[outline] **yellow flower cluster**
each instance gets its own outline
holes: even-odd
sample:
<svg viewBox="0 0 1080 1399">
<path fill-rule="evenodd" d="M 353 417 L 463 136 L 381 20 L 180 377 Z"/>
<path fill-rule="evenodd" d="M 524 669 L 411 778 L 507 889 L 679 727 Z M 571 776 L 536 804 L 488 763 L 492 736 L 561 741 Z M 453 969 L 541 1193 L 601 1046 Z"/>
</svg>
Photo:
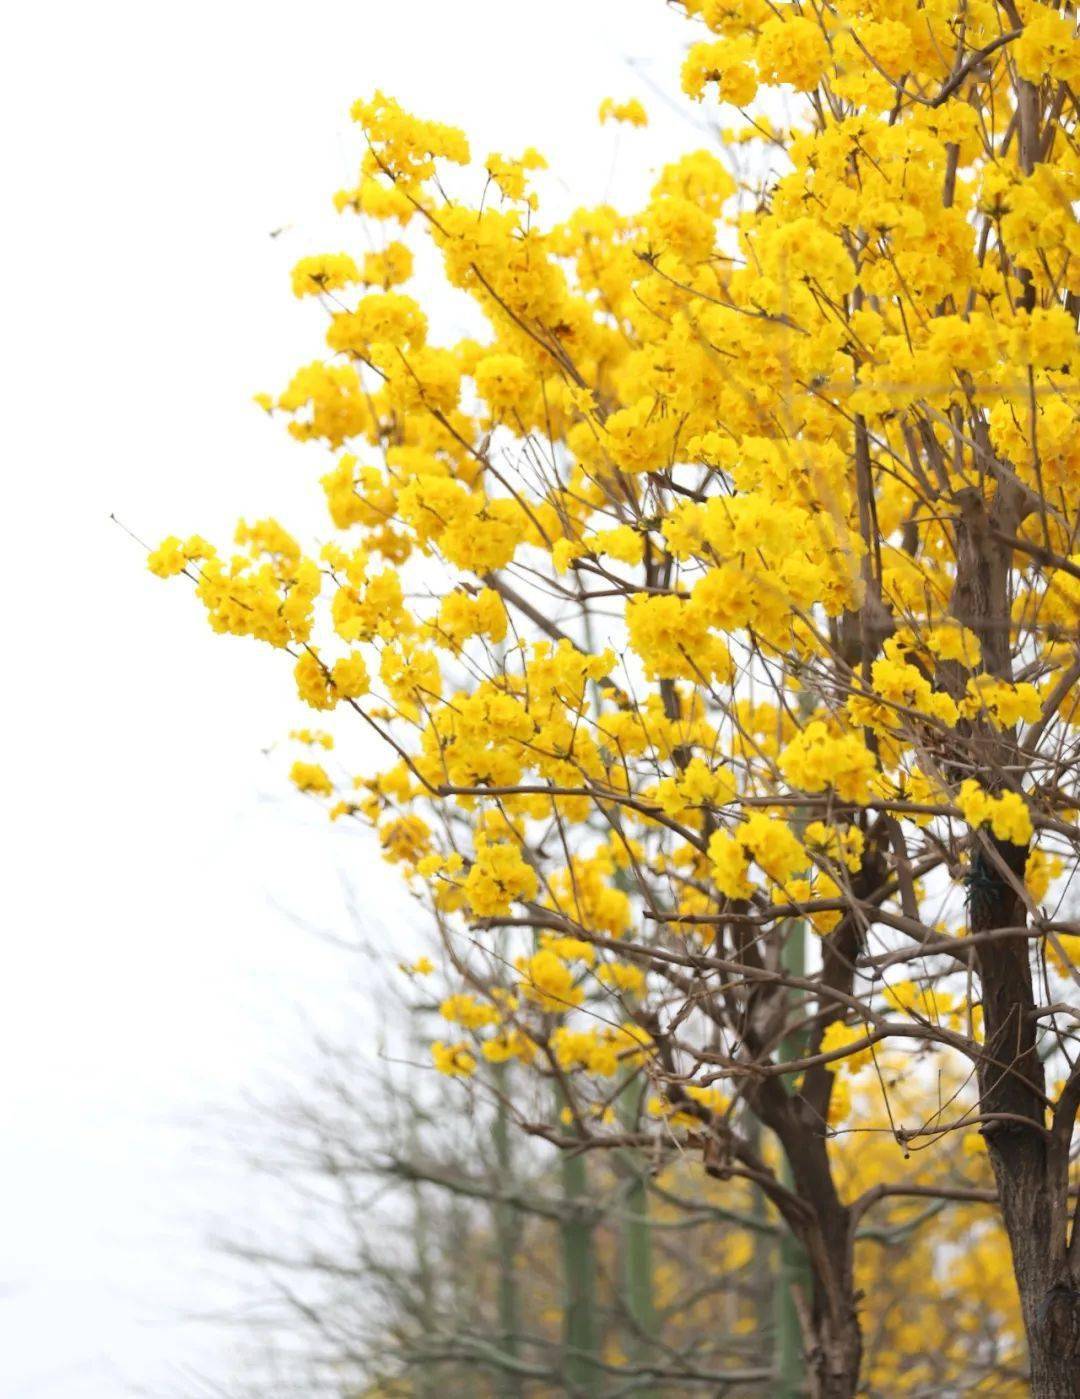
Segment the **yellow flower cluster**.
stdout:
<svg viewBox="0 0 1080 1399">
<path fill-rule="evenodd" d="M 469 1077 L 475 1072 L 477 1065 L 476 1057 L 466 1042 L 460 1042 L 450 1045 L 443 1042 L 436 1042 L 431 1045 L 432 1062 L 439 1072 L 450 1077 Z"/>
<path fill-rule="evenodd" d="M 639 99 L 633 98 L 621 101 L 608 97 L 601 102 L 598 115 L 602 124 L 610 120 L 641 128 L 649 123 L 647 113 Z"/>
<path fill-rule="evenodd" d="M 328 796 L 334 792 L 333 783 L 323 767 L 318 764 L 297 761 L 291 766 L 290 779 L 301 792 L 311 792 L 317 795 Z"/>
<path fill-rule="evenodd" d="M 973 779 L 965 779 L 958 792 L 956 801 L 967 823 L 973 827 L 988 825 L 997 839 L 1023 847 L 1032 840 L 1033 826 L 1029 809 L 1020 793 L 1006 791 L 994 796 L 989 794 Z"/>
<path fill-rule="evenodd" d="M 517 159 L 508 158 L 496 153 L 488 157 L 485 166 L 490 178 L 505 199 L 525 202 L 529 208 L 536 208 L 538 204 L 537 196 L 528 190 L 528 176 L 531 171 L 546 168 L 547 161 L 536 150 L 530 147 Z"/>
<path fill-rule="evenodd" d="M 844 1050 L 843 1057 L 831 1065 L 834 1069 L 839 1067 L 854 1074 L 872 1062 L 873 1048 L 866 1043 L 869 1028 L 864 1025 L 849 1025 L 840 1020 L 834 1020 L 828 1026 L 822 1038 L 820 1052 L 824 1054 L 834 1054 Z M 856 1049 L 848 1048 L 855 1045 L 861 1045 Z"/>
<path fill-rule="evenodd" d="M 464 882 L 464 893 L 471 911 L 478 917 L 490 917 L 508 913 L 512 903 L 534 899 L 539 885 L 535 872 L 522 856 L 517 844 L 485 840 L 480 846 Z"/>
<path fill-rule="evenodd" d="M 369 145 L 369 156 L 365 163 L 367 175 L 379 171 L 402 184 L 406 190 L 425 181 L 435 173 L 435 160 L 442 159 L 458 164 L 466 164 L 470 158 L 468 144 L 461 130 L 438 122 L 420 120 L 406 112 L 395 99 L 377 92 L 370 100 L 357 100 L 352 107 L 352 117 L 362 128 Z"/>
<path fill-rule="evenodd" d="M 807 725 L 779 754 L 779 767 L 788 782 L 806 792 L 820 792 L 831 788 L 842 800 L 857 803 L 868 799 L 876 767 L 873 755 L 857 735 L 832 733 L 823 721 L 815 720 Z"/>
<path fill-rule="evenodd" d="M 749 865 L 753 862 L 772 881 L 783 889 L 809 862 L 806 852 L 787 824 L 773 814 L 763 811 L 755 811 L 732 832 L 716 831 L 709 841 L 709 855 L 717 888 L 730 898 L 748 898 L 754 891 L 748 876 Z"/>
<path fill-rule="evenodd" d="M 1041 701 L 1037 690 L 1032 684 L 1025 682 L 1018 684 L 998 680 L 989 675 L 981 674 L 968 679 L 966 699 L 959 706 L 960 713 L 966 717 L 989 716 L 995 725 L 1002 728 L 1009 728 L 1021 721 L 1032 723 L 1039 719 L 1041 712 Z"/>
<path fill-rule="evenodd" d="M 443 1018 L 468 1030 L 477 1030 L 498 1023 L 499 1013 L 495 1006 L 478 1000 L 469 994 L 459 993 L 444 1000 L 440 1006 L 440 1013 Z"/>
<path fill-rule="evenodd" d="M 535 1002 L 544 1012 L 561 1013 L 581 1004 L 584 998 L 584 990 L 575 983 L 572 970 L 552 949 L 543 949 L 530 957 L 520 959 L 516 965 L 521 975 L 520 988 L 526 999 Z"/>
<path fill-rule="evenodd" d="M 308 257 L 300 260 L 292 269 L 292 287 L 295 296 L 300 297 L 339 290 L 362 279 L 354 259 L 345 253 Z"/>
</svg>

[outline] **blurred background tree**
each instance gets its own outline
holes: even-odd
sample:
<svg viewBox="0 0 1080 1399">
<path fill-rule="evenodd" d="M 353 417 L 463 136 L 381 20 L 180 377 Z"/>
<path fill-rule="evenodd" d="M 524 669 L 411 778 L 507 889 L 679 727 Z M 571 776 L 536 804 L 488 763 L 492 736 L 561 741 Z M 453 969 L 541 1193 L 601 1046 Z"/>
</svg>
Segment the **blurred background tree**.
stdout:
<svg viewBox="0 0 1080 1399">
<path fill-rule="evenodd" d="M 259 1321 L 244 1341 L 253 1354 L 251 1395 L 279 1395 L 415 1399 L 443 1396 L 660 1395 L 679 1393 L 772 1396 L 782 1393 L 785 1339 L 776 1331 L 788 1234 L 779 1215 L 751 1183 L 703 1179 L 693 1162 L 652 1163 L 638 1151 L 572 1158 L 510 1133 L 506 1102 L 537 1090 L 520 1068 L 500 1064 L 444 1090 L 417 1072 L 407 1046 L 422 1056 L 436 1015 L 418 978 L 393 1015 L 407 1050 L 374 1067 L 357 1053 L 320 1042 L 318 1077 L 259 1113 L 251 1168 L 272 1177 L 286 1229 L 260 1227 L 258 1243 L 223 1237 L 218 1245 L 248 1270 Z M 934 1198 L 942 1162 L 909 1171 L 910 1194 L 879 1206 L 860 1230 L 858 1283 L 866 1345 L 863 1392 L 872 1396 L 1022 1395 L 1028 1392 L 1023 1332 L 1004 1232 L 987 1208 L 994 1191 L 984 1148 L 974 1132 L 948 1144 L 956 1200 Z M 893 1172 L 896 1141 L 882 1132 L 838 1138 L 835 1151 L 841 1187 L 856 1196 Z M 890 1072 L 895 1105 L 905 1104 L 902 1060 Z M 873 1103 L 869 1075 L 853 1090 Z M 795 1370 L 790 1392 L 805 1392 L 801 1372 Z M 672 1133 L 694 1127 L 667 1117 Z M 594 1298 L 584 1324 L 581 1297 Z M 311 1238 L 294 1227 L 311 1219 Z"/>
</svg>

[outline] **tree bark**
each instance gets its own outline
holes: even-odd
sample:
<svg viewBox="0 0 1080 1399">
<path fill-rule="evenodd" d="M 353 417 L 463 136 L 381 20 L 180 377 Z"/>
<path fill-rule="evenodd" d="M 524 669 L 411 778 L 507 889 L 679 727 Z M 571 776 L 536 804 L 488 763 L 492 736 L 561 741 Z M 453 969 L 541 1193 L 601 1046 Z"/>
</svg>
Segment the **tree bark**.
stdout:
<svg viewBox="0 0 1080 1399">
<path fill-rule="evenodd" d="M 987 944 L 980 958 L 987 1049 L 978 1070 L 982 1113 L 998 1118 L 983 1129 L 1000 1196 L 1002 1215 L 1009 1239 L 1030 1354 L 1032 1394 L 1038 1399 L 1075 1399 L 1080 1396 L 1080 1291 L 1067 1259 L 1067 1173 L 1053 1171 L 1045 1120 L 1045 1080 L 1030 1013 L 1034 1002 L 1028 940 L 1010 939 Z M 971 930 L 1024 925 L 1024 903 L 996 867 L 991 877 L 982 872 L 971 902 Z M 1007 867 L 1022 878 L 1026 850 L 990 840 L 990 844 Z"/>
<path fill-rule="evenodd" d="M 596 1305 L 596 1266 L 593 1231 L 593 1206 L 588 1194 L 587 1166 L 583 1154 L 563 1153 L 560 1163 L 566 1215 L 561 1227 L 563 1263 L 563 1376 L 568 1394 L 584 1396 L 599 1393 L 601 1376 L 595 1365 L 599 1352 L 599 1332 Z"/>
<path fill-rule="evenodd" d="M 501 1198 L 494 1204 L 494 1222 L 498 1264 L 500 1349 L 514 1360 L 519 1359 L 520 1312 L 516 1256 L 520 1238 L 520 1216 L 508 1199 Z M 514 1190 L 510 1116 L 507 1100 L 507 1068 L 504 1063 L 494 1066 L 493 1074 L 498 1095 L 493 1126 L 497 1191 L 503 1196 Z M 496 1369 L 495 1376 L 497 1393 L 504 1399 L 519 1399 L 523 1391 L 522 1376 L 509 1369 Z"/>
<path fill-rule="evenodd" d="M 989 941 L 979 949 L 977 965 L 982 988 L 985 1046 L 978 1073 L 983 1132 L 998 1187 L 1002 1217 L 1009 1240 L 1029 1348 L 1032 1392 L 1036 1399 L 1080 1399 L 1080 1295 L 1068 1245 L 1068 1149 L 1073 1121 L 1066 1122 L 1063 1147 L 1048 1130 L 1045 1074 L 1038 1048 L 1030 940 L 1020 937 Z M 1014 535 L 1021 511 L 1012 493 L 1002 483 L 989 511 L 979 493 L 961 493 L 957 535 L 957 573 L 951 607 L 955 619 L 979 635 L 985 669 L 1002 680 L 1012 678 L 1009 582 L 1012 550 L 1001 539 Z M 997 839 L 982 828 L 975 832 L 969 870 L 969 923 L 972 933 L 1027 925 L 1027 907 L 1021 892 L 1028 849 Z M 1019 774 L 1019 752 L 1014 733 L 999 733 L 977 719 L 969 730 L 970 752 L 979 759 L 984 785 L 1003 785 L 1005 773 Z"/>
</svg>

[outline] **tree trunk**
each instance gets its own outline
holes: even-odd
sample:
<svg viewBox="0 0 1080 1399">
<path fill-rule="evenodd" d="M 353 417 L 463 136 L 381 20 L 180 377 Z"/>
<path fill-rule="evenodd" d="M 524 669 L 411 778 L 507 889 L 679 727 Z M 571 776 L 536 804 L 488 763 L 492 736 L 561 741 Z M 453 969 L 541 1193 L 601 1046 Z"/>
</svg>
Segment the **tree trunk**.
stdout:
<svg viewBox="0 0 1080 1399">
<path fill-rule="evenodd" d="M 838 1195 L 829 1159 L 826 1132 L 833 1075 L 825 1065 L 814 1065 L 804 1073 L 800 1091 L 790 1094 L 779 1077 L 767 1077 L 746 1095 L 752 1111 L 777 1135 L 790 1175 L 783 1177 L 802 1208 L 794 1210 L 775 1199 L 805 1258 L 805 1285 L 790 1288 L 789 1297 L 799 1313 L 804 1345 L 805 1388 L 797 1391 L 816 1399 L 851 1399 L 857 1393 L 862 1356 L 862 1335 L 857 1311 L 854 1277 L 854 1233 L 850 1211 Z M 856 919 L 846 916 L 823 945 L 823 984 L 849 993 L 861 936 Z M 856 897 L 863 898 L 881 883 L 884 876 L 880 853 L 871 843 L 853 885 Z M 804 1052 L 816 1053 L 826 1026 L 837 1014 L 835 1000 L 823 1000 L 815 1029 Z M 795 946 L 782 953 L 788 971 L 799 960 Z M 789 1015 L 791 992 L 781 1013 Z M 794 1367 L 787 1356 L 789 1386 Z"/>
<path fill-rule="evenodd" d="M 838 1203 L 834 1218 L 823 1222 L 820 1244 L 828 1259 L 825 1267 L 814 1270 L 811 1306 L 811 1329 L 816 1343 L 809 1357 L 808 1392 L 812 1399 L 853 1399 L 857 1392 L 862 1358 L 862 1334 L 855 1303 L 853 1238 L 849 1210 Z"/>
<path fill-rule="evenodd" d="M 649 1218 L 648 1163 L 640 1152 L 628 1150 L 622 1158 L 629 1175 L 625 1199 L 621 1240 L 623 1299 L 628 1321 L 627 1351 L 631 1361 L 643 1366 L 655 1361 L 656 1317 L 653 1287 L 652 1226 Z M 620 1095 L 619 1110 L 624 1126 L 630 1131 L 637 1130 L 645 1084 L 636 1078 L 630 1082 Z M 650 1385 L 642 1385 L 633 1391 L 642 1399 L 652 1399 L 660 1393 Z"/>
<path fill-rule="evenodd" d="M 567 1394 L 587 1396 L 598 1392 L 600 1376 L 595 1364 L 599 1349 L 596 1303 L 596 1267 L 593 1232 L 593 1207 L 588 1195 L 587 1166 L 583 1155 L 566 1152 L 561 1157 L 563 1200 L 567 1212 L 561 1227 L 563 1263 L 563 1326 L 564 1348 L 563 1373 Z"/>
<path fill-rule="evenodd" d="M 798 1399 L 806 1393 L 805 1378 L 806 1371 L 801 1316 L 805 1316 L 812 1293 L 811 1275 L 805 1249 L 792 1230 L 787 1230 L 780 1234 L 778 1245 L 778 1272 L 774 1306 L 774 1318 L 776 1386 L 775 1399 Z M 805 973 L 806 932 L 804 920 L 793 920 L 788 927 L 781 955 L 781 964 L 788 973 L 801 978 Z M 781 1062 L 797 1059 L 802 1051 L 805 1035 L 786 1035 L 777 1054 Z M 789 1188 L 795 1183 L 786 1154 L 782 1154 L 779 1174 L 782 1184 Z"/>
<path fill-rule="evenodd" d="M 790 1098 L 777 1077 L 762 1083 L 755 1109 L 778 1137 L 789 1166 L 793 1192 L 804 1205 L 804 1212 L 786 1218 L 804 1252 L 809 1280 L 809 1298 L 796 1288 L 791 1295 L 799 1310 L 805 1346 L 805 1393 L 812 1399 L 853 1399 L 857 1392 L 862 1355 L 862 1333 L 857 1312 L 854 1279 L 854 1234 L 850 1210 L 839 1198 L 831 1173 L 821 1114 L 803 1095 Z"/>
<path fill-rule="evenodd" d="M 978 1070 L 983 1132 L 998 1188 L 1002 1217 L 1010 1244 L 1030 1355 L 1032 1394 L 1038 1399 L 1080 1399 L 1080 1292 L 1069 1262 L 1068 1233 L 1068 1140 L 1056 1147 L 1046 1127 L 1046 1082 L 1038 1047 L 1030 941 L 1020 935 L 985 943 L 978 951 L 986 1043 Z M 1009 582 L 1012 552 L 1002 540 L 1013 535 L 1023 513 L 1013 493 L 1002 483 L 989 511 L 978 492 L 959 492 L 961 514 L 957 524 L 957 575 L 950 609 L 956 620 L 979 635 L 985 669 L 1000 679 L 1012 680 Z M 1003 928 L 1027 928 L 1027 908 L 1021 892 L 1028 849 L 1001 841 L 982 828 L 974 833 L 969 869 L 969 924 L 973 934 Z M 978 760 L 984 782 L 1002 783 L 1005 772 L 1019 773 L 1021 755 L 1013 733 L 999 733 L 975 719 L 968 734 L 970 754 Z"/>
<path fill-rule="evenodd" d="M 501 1350 L 513 1359 L 519 1359 L 520 1315 L 516 1256 L 520 1237 L 520 1221 L 515 1207 L 505 1200 L 499 1200 L 494 1207 L 495 1238 L 498 1256 L 498 1311 Z M 493 1126 L 497 1189 L 502 1192 L 509 1192 L 514 1186 L 509 1114 L 507 1103 L 507 1066 L 499 1063 L 494 1069 L 494 1080 L 498 1095 Z M 508 1369 L 497 1369 L 496 1374 L 497 1393 L 505 1399 L 517 1399 L 522 1393 L 522 1378 Z"/>
<path fill-rule="evenodd" d="M 1046 1088 L 1030 1013 L 1034 1000 L 1027 939 L 1008 939 L 987 945 L 980 960 L 986 1030 L 986 1054 L 979 1071 L 982 1113 L 1002 1116 L 983 1128 L 1001 1200 L 1001 1211 L 1010 1243 L 1030 1354 L 1032 1394 L 1038 1399 L 1080 1399 L 1080 1293 L 1065 1261 L 1066 1199 L 1054 1199 L 1055 1192 L 1067 1194 L 1067 1173 L 1062 1177 L 1051 1169 L 1042 1098 Z M 1025 915 L 1022 901 L 1000 873 L 994 878 L 981 869 L 974 878 L 970 920 L 973 931 L 1024 924 Z M 989 841 L 1006 866 L 1022 876 L 1026 850 Z"/>
</svg>

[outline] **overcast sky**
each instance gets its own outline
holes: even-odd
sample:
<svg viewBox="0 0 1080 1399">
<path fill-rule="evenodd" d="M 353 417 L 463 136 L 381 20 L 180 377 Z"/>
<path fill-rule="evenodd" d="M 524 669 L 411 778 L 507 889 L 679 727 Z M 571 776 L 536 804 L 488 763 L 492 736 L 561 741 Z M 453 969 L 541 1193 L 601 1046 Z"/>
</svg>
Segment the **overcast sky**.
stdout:
<svg viewBox="0 0 1080 1399">
<path fill-rule="evenodd" d="M 632 199 L 645 189 L 657 155 L 702 144 L 701 133 L 650 93 L 649 81 L 674 89 L 685 24 L 659 0 L 547 0 L 544 5 L 434 0 L 395 5 L 369 0 L 188 0 L 184 5 L 40 0 L 7 16 L 0 67 L 4 126 L 2 356 L 6 610 L 4 920 L 0 1205 L 0 1397 L 22 1399 L 110 1399 L 129 1392 L 201 1395 L 194 1373 L 230 1392 L 234 1347 L 183 1318 L 229 1302 L 205 1238 L 218 1220 L 244 1221 L 252 1201 L 219 1115 L 310 1070 L 310 1029 L 363 1038 L 366 968 L 298 925 L 346 931 L 342 877 L 363 884 L 365 925 L 392 957 L 409 950 L 410 914 L 392 873 L 358 840 L 284 789 L 281 739 L 299 719 L 286 667 L 251 643 L 213 637 L 185 588 L 150 578 L 137 545 L 109 517 L 152 542 L 171 530 L 224 538 L 242 512 L 310 525 L 319 461 L 251 405 L 253 392 L 277 389 L 320 349 L 318 325 L 290 295 L 287 270 L 302 254 L 358 247 L 357 226 L 332 214 L 332 191 L 354 181 L 361 145 L 347 114 L 352 99 L 380 86 L 417 111 L 465 126 L 478 154 L 539 146 L 564 181 L 563 197 Z M 654 122 L 646 134 L 599 129 L 595 109 L 605 95 L 643 97 Z"/>
</svg>

